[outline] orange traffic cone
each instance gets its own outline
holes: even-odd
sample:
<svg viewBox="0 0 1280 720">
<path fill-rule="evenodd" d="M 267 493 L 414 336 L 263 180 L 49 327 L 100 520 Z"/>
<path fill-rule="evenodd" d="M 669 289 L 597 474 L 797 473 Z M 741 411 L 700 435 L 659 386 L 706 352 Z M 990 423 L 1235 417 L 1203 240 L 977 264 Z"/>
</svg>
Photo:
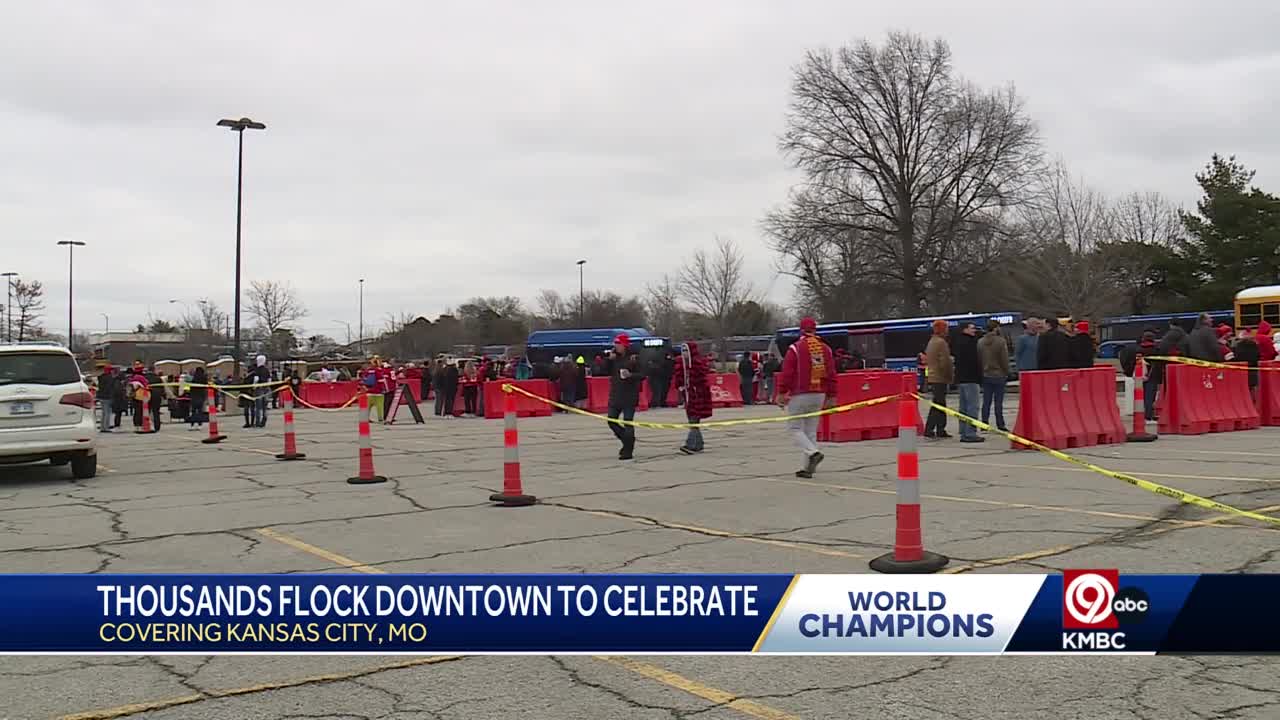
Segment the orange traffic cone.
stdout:
<svg viewBox="0 0 1280 720">
<path fill-rule="evenodd" d="M 369 400 L 367 391 L 361 390 L 359 396 L 359 459 L 358 475 L 347 479 L 348 484 L 370 484 L 387 482 L 387 477 L 375 474 L 373 460 L 371 438 Z"/>
<path fill-rule="evenodd" d="M 284 452 L 275 456 L 279 460 L 287 461 L 305 459 L 306 454 L 297 452 L 294 425 L 294 407 L 292 389 L 287 385 L 281 390 L 283 408 L 284 426 Z"/>
<path fill-rule="evenodd" d="M 227 438 L 225 435 L 219 433 L 219 428 L 217 418 L 217 406 L 218 400 L 215 388 L 211 386 L 207 388 L 207 397 L 206 404 L 209 420 L 208 424 L 209 430 L 209 435 L 200 442 L 207 444 L 216 444 Z"/>
<path fill-rule="evenodd" d="M 915 398 L 904 397 L 899 400 L 898 463 L 897 501 L 895 543 L 893 552 L 877 557 L 870 562 L 870 569 L 883 573 L 934 573 L 950 562 L 947 557 L 924 550 L 922 536 L 916 427 L 917 408 Z"/>
<path fill-rule="evenodd" d="M 517 414 L 514 394 L 504 388 L 504 490 L 500 493 L 492 494 L 489 499 L 506 507 L 528 506 L 537 503 L 536 497 L 524 494 L 521 481 L 518 448 Z"/>
</svg>

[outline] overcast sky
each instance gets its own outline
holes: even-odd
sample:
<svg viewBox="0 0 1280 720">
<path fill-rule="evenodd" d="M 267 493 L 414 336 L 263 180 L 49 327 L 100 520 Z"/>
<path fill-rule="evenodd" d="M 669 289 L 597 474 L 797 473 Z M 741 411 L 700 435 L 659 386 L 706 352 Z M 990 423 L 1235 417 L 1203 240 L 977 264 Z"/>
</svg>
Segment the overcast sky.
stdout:
<svg viewBox="0 0 1280 720">
<path fill-rule="evenodd" d="M 777 152 L 793 67 L 808 48 L 837 45 L 900 28 L 944 37 L 951 43 L 957 72 L 985 85 L 1015 83 L 1041 128 L 1047 150 L 1106 191 L 1158 190 L 1185 204 L 1198 196 L 1193 176 L 1213 151 L 1238 154 L 1265 188 L 1280 189 L 1280 141 L 1275 114 L 1280 105 L 1280 4 L 1272 2 L 849 2 L 418 2 L 172 2 L 122 3 L 4 0 L 0 68 L 0 267 L 43 282 L 48 290 L 46 322 L 55 332 L 66 332 L 67 264 L 59 239 L 84 240 L 76 255 L 76 328 L 129 328 L 148 315 L 177 320 L 181 304 L 206 297 L 230 309 L 234 263 L 235 137 L 215 121 L 247 115 L 269 127 L 245 137 L 244 279 L 292 280 L 310 311 L 305 328 L 346 339 L 341 321 L 357 325 L 357 278 L 366 277 L 365 326 L 379 326 L 390 312 L 434 315 L 475 295 L 516 295 L 530 301 L 542 287 L 577 292 L 577 259 L 586 259 L 586 286 L 635 293 L 719 232 L 745 247 L 753 280 L 776 301 L 788 302 L 793 285 L 775 272 L 757 224 L 795 179 Z"/>
</svg>

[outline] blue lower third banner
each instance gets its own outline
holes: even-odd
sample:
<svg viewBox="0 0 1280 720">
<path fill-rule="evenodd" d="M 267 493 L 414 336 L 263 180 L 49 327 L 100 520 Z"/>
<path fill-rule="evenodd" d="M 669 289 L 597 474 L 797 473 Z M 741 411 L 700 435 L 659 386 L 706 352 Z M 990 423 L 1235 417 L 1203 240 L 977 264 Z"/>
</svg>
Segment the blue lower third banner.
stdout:
<svg viewBox="0 0 1280 720">
<path fill-rule="evenodd" d="M 1273 604 L 1280 591 L 1280 575 L 1123 575 L 1113 570 L 1067 570 L 1061 575 L 882 576 L 878 575 L 213 575 L 0 575 L 0 654 L 325 653 L 426 654 L 553 653 L 999 654 L 1004 653 L 1280 653 L 1280 617 Z"/>
</svg>

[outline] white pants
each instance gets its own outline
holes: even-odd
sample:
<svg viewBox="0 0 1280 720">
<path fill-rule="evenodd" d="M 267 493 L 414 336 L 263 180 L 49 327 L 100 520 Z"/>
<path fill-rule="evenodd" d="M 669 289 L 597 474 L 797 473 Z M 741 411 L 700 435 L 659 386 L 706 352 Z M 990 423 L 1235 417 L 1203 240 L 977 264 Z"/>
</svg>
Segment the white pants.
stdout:
<svg viewBox="0 0 1280 720">
<path fill-rule="evenodd" d="M 796 444 L 803 452 L 806 458 L 819 451 L 816 441 L 817 430 L 819 425 L 820 416 L 809 417 L 789 420 L 787 424 Z M 786 409 L 787 415 L 795 415 L 815 412 L 820 410 L 824 407 L 826 396 L 821 393 L 807 393 L 794 395 L 789 399 Z"/>
</svg>

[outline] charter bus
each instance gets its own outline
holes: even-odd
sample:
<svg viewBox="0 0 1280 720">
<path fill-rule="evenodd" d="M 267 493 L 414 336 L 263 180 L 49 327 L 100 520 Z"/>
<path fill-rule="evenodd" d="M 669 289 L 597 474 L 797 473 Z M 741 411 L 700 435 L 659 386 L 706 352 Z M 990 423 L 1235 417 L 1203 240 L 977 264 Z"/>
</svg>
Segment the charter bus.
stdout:
<svg viewBox="0 0 1280 720">
<path fill-rule="evenodd" d="M 671 349 L 670 338 L 652 336 L 648 331 L 642 328 L 598 328 L 594 329 L 543 330 L 531 332 L 526 341 L 526 355 L 531 365 L 536 366 L 553 363 L 558 356 L 583 357 L 589 366 L 596 354 L 601 354 L 612 347 L 613 340 L 617 335 L 624 334 L 630 338 L 632 351 L 638 353 L 642 364 L 661 356 Z"/>
<path fill-rule="evenodd" d="M 1159 337 L 1174 320 L 1189 333 L 1193 329 L 1201 312 L 1174 313 L 1107 317 L 1101 321 L 1098 331 L 1099 348 L 1097 356 L 1101 359 L 1116 359 L 1123 348 L 1138 341 L 1145 330 L 1153 329 Z M 1236 313 L 1231 310 L 1207 311 L 1215 325 L 1226 323 L 1237 327 Z"/>
<path fill-rule="evenodd" d="M 817 335 L 834 349 L 842 348 L 864 360 L 866 367 L 918 371 L 918 354 L 923 352 L 932 332 L 933 320 L 944 319 L 954 331 L 964 322 L 973 322 L 983 330 L 991 319 L 998 321 L 1007 343 L 1012 347 L 1013 339 L 1021 330 L 1022 314 L 1017 312 L 990 312 L 910 318 L 830 323 L 818 325 Z M 799 327 L 781 328 L 775 336 L 778 351 L 783 352 L 800 337 Z"/>
<path fill-rule="evenodd" d="M 1280 328 L 1280 285 L 1249 287 L 1237 293 L 1234 299 L 1234 327 L 1256 328 L 1261 321 L 1266 321 L 1274 328 Z"/>
</svg>

